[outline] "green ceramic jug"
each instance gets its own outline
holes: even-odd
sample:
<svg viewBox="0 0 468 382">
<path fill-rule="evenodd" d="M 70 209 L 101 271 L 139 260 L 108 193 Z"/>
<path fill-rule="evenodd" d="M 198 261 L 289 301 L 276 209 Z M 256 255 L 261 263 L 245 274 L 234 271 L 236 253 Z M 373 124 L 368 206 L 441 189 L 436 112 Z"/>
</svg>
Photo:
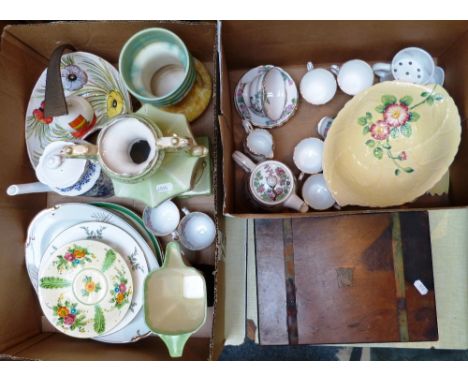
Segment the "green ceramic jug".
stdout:
<svg viewBox="0 0 468 382">
<path fill-rule="evenodd" d="M 207 306 L 206 282 L 201 273 L 194 268 L 185 265 L 179 243 L 174 241 L 167 244 L 163 266 L 149 274 L 145 281 L 144 297 L 145 313 L 145 320 L 148 327 L 163 340 L 169 351 L 170 357 L 181 357 L 186 342 L 191 335 L 202 327 L 206 320 Z"/>
</svg>

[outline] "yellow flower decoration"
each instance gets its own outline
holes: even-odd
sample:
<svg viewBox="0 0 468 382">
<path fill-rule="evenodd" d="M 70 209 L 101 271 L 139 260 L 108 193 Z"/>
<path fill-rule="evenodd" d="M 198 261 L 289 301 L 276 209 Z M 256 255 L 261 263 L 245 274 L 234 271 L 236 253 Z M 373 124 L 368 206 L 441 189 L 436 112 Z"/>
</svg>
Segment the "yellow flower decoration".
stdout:
<svg viewBox="0 0 468 382">
<path fill-rule="evenodd" d="M 57 309 L 57 312 L 58 316 L 63 318 L 64 317 L 68 315 L 69 313 L 69 311 L 67 307 L 61 306 Z"/>
<path fill-rule="evenodd" d="M 124 105 L 124 102 L 122 94 L 119 91 L 113 90 L 107 94 L 107 114 L 109 118 L 112 118 L 122 113 Z"/>
<path fill-rule="evenodd" d="M 118 293 L 116 297 L 116 302 L 119 304 L 121 304 L 123 301 L 125 297 L 122 293 Z"/>
<path fill-rule="evenodd" d="M 95 282 L 91 281 L 90 281 L 86 283 L 85 288 L 88 293 L 94 292 L 96 288 L 96 286 Z"/>
<path fill-rule="evenodd" d="M 76 249 L 75 248 L 74 253 L 75 258 L 81 258 L 85 257 L 85 251 L 81 249 Z"/>
</svg>

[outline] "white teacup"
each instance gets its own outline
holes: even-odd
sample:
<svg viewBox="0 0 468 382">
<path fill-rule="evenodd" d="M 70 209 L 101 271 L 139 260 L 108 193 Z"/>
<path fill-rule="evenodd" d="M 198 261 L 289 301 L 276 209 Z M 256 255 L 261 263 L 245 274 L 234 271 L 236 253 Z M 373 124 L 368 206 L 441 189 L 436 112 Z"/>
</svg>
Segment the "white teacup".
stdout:
<svg viewBox="0 0 468 382">
<path fill-rule="evenodd" d="M 334 119 L 332 117 L 326 116 L 319 121 L 316 128 L 318 133 L 323 139 L 324 140 L 326 139 L 328 132 L 332 124 Z"/>
<path fill-rule="evenodd" d="M 165 236 L 170 234 L 176 230 L 179 224 L 180 218 L 180 213 L 178 208 L 172 200 L 168 200 L 153 208 L 147 207 L 144 209 L 143 216 L 143 220 L 146 227 L 157 236 Z"/>
<path fill-rule="evenodd" d="M 260 161 L 273 158 L 274 154 L 273 150 L 274 146 L 273 137 L 270 132 L 265 129 L 257 128 L 253 128 L 249 121 L 243 119 L 242 123 L 245 130 L 247 134 L 247 136 L 244 142 L 244 147 L 247 153 L 251 156 L 258 161 Z"/>
<path fill-rule="evenodd" d="M 442 68 L 436 66 L 434 60 L 430 54 L 423 49 L 416 47 L 409 47 L 401 50 L 394 56 L 391 63 L 380 63 L 374 64 L 372 68 L 377 76 L 382 80 L 391 80 L 395 79 L 400 81 L 421 84 L 435 83 L 442 85 L 444 81 L 444 72 Z"/>
<path fill-rule="evenodd" d="M 260 74 L 251 81 L 245 88 L 244 98 L 250 110 L 255 113 L 268 118 L 272 121 L 276 121 L 281 118 L 285 107 L 287 99 L 286 88 L 282 73 L 278 68 L 273 67 Z"/>
<path fill-rule="evenodd" d="M 310 176 L 304 183 L 302 189 L 302 195 L 304 200 L 312 209 L 319 210 L 324 210 L 332 207 L 336 203 L 326 184 L 323 174 L 316 174 Z"/>
<path fill-rule="evenodd" d="M 212 219 L 207 214 L 200 212 L 189 212 L 186 208 L 182 208 L 182 210 L 186 216 L 181 221 L 178 230 L 178 236 L 181 243 L 184 247 L 190 250 L 195 251 L 206 249 L 214 242 L 216 235 L 216 227 Z"/>
<path fill-rule="evenodd" d="M 303 98 L 309 103 L 315 105 L 322 105 L 327 103 L 335 96 L 337 88 L 336 79 L 330 71 L 322 68 L 315 68 L 311 62 L 307 62 L 307 68 L 308 72 L 302 77 L 300 84 L 300 92 Z"/>
<path fill-rule="evenodd" d="M 323 141 L 317 138 L 312 137 L 301 140 L 296 146 L 294 150 L 293 159 L 296 166 L 301 172 L 298 178 L 301 181 L 305 174 L 314 174 L 318 173 L 322 171 Z"/>
<path fill-rule="evenodd" d="M 332 65 L 330 69 L 337 77 L 337 81 L 340 88 L 344 93 L 353 96 L 372 85 L 374 81 L 374 73 L 370 65 L 365 61 L 358 59 L 353 59 L 340 66 L 336 65 Z"/>
</svg>

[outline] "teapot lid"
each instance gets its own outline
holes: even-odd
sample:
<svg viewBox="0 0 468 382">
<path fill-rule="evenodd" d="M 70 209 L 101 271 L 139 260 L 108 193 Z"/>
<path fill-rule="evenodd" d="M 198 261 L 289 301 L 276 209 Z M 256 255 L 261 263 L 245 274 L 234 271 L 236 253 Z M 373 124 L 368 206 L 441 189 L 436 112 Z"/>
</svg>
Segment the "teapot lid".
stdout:
<svg viewBox="0 0 468 382">
<path fill-rule="evenodd" d="M 281 162 L 270 160 L 259 164 L 251 174 L 250 185 L 252 191 L 254 195 L 261 203 L 266 204 L 274 205 L 282 203 L 286 200 L 293 191 L 294 183 L 294 178 L 289 168 Z"/>
<path fill-rule="evenodd" d="M 87 160 L 85 159 L 66 158 L 60 155 L 60 151 L 67 146 L 74 145 L 70 142 L 57 141 L 49 144 L 45 149 L 39 160 L 36 170 L 36 176 L 41 182 L 53 188 L 65 188 L 71 186 L 79 181 L 86 168 Z"/>
</svg>

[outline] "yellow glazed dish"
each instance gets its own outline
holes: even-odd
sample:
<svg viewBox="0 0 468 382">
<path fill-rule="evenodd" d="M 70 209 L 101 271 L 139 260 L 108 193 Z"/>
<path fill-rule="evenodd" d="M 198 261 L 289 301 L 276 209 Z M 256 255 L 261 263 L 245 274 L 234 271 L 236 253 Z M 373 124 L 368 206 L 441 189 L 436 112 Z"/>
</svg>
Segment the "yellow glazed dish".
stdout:
<svg viewBox="0 0 468 382">
<path fill-rule="evenodd" d="M 335 118 L 325 141 L 323 168 L 325 180 L 339 206 L 353 205 L 373 207 L 383 207 L 400 205 L 412 201 L 432 188 L 444 175 L 454 159 L 458 149 L 461 137 L 461 122 L 457 107 L 445 89 L 438 85 L 418 85 L 395 81 L 390 81 L 377 84 L 360 93 L 350 100 Z"/>
<path fill-rule="evenodd" d="M 202 63 L 194 57 L 194 64 L 197 74 L 195 82 L 192 88 L 188 94 L 183 100 L 176 104 L 162 108 L 162 110 L 174 113 L 180 113 L 184 114 L 189 122 L 191 122 L 198 118 L 205 110 L 208 106 L 210 102 L 212 93 L 212 83 L 210 75 L 203 63 Z"/>
</svg>

